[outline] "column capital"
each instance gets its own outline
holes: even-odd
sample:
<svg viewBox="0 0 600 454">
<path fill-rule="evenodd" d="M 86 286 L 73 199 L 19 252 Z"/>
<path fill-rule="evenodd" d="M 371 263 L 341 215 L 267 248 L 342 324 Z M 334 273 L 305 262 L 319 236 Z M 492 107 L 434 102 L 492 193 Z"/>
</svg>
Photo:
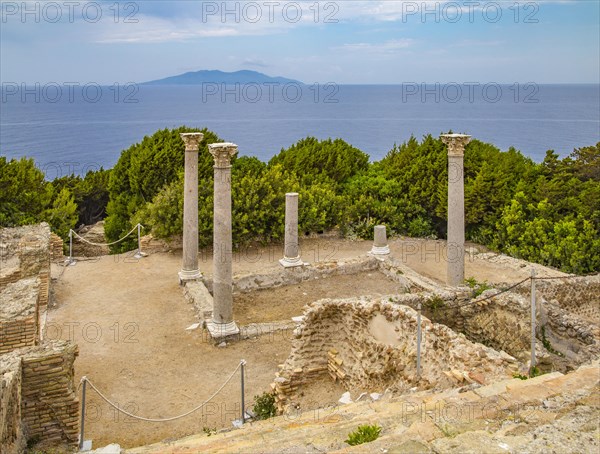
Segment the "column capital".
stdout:
<svg viewBox="0 0 600 454">
<path fill-rule="evenodd" d="M 215 162 L 214 168 L 229 168 L 231 165 L 231 159 L 238 151 L 238 145 L 231 143 L 214 143 L 208 145 L 209 151 L 213 157 Z"/>
<path fill-rule="evenodd" d="M 185 145 L 185 152 L 197 152 L 198 150 L 199 144 L 202 140 L 204 136 L 203 133 L 195 132 L 189 133 L 180 133 L 180 136 L 183 141 Z"/>
<path fill-rule="evenodd" d="M 471 141 L 471 136 L 463 134 L 444 134 L 439 137 L 445 145 L 446 143 L 448 150 L 448 156 L 464 156 L 464 149 L 467 144 Z"/>
</svg>

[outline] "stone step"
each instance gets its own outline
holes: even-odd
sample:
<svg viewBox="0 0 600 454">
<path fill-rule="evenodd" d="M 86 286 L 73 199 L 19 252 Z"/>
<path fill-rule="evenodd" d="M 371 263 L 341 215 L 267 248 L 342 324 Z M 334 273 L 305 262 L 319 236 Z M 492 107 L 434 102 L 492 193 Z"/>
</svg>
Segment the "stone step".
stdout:
<svg viewBox="0 0 600 454">
<path fill-rule="evenodd" d="M 597 362 L 568 374 L 552 373 L 526 380 L 511 379 L 465 392 L 455 389 L 442 392 L 422 392 L 371 402 L 357 402 L 341 406 L 334 411 L 328 410 L 310 411 L 294 417 L 282 416 L 246 424 L 240 429 L 225 431 L 209 437 L 201 434 L 166 443 L 162 443 L 126 450 L 127 453 L 149 454 L 205 452 L 218 453 L 241 452 L 379 452 L 394 447 L 393 452 L 431 452 L 434 444 L 444 439 L 445 447 L 440 452 L 453 445 L 453 437 L 457 437 L 460 446 L 483 446 L 476 441 L 492 439 L 487 431 L 491 424 L 501 428 L 503 419 L 513 423 L 509 416 L 515 407 L 524 402 L 538 401 L 534 411 L 526 412 L 523 417 L 537 418 L 542 421 L 552 421 L 556 416 L 542 404 L 546 399 L 559 394 L 590 393 L 599 386 L 600 368 Z M 378 424 L 383 428 L 381 436 L 377 440 L 366 445 L 351 447 L 344 443 L 349 433 L 362 424 Z M 505 450 L 494 438 L 494 449 Z M 535 424 L 528 421 L 529 431 L 535 429 Z M 467 408 L 476 409 L 471 413 L 462 411 Z M 463 451 L 457 447 L 453 452 Z M 545 417 L 543 411 L 549 411 Z"/>
</svg>

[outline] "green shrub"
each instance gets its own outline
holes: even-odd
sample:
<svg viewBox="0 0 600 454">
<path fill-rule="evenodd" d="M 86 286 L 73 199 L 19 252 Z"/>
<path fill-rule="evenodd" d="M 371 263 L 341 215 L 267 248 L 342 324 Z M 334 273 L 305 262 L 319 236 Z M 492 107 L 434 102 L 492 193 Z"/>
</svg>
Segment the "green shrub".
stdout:
<svg viewBox="0 0 600 454">
<path fill-rule="evenodd" d="M 465 284 L 472 289 L 472 298 L 475 298 L 481 295 L 485 291 L 489 289 L 494 288 L 488 284 L 487 281 L 479 282 L 473 277 L 468 277 L 470 278 L 465 279 Z"/>
<path fill-rule="evenodd" d="M 348 434 L 348 439 L 344 442 L 352 446 L 358 445 L 376 440 L 379 436 L 381 432 L 382 428 L 377 425 L 361 425 L 354 431 Z"/>
<path fill-rule="evenodd" d="M 287 149 L 283 149 L 269 161 L 269 166 L 281 165 L 285 172 L 294 173 L 300 177 L 304 184 L 310 185 L 318 181 L 328 180 L 338 183 L 343 183 L 355 174 L 368 168 L 369 162 L 369 156 L 360 150 L 352 146 L 341 139 L 329 139 L 321 141 L 313 137 L 308 137 L 299 141 Z"/>
<path fill-rule="evenodd" d="M 255 414 L 255 418 L 259 420 L 267 419 L 275 416 L 277 412 L 275 402 L 275 396 L 273 393 L 265 392 L 262 395 L 254 397 L 253 413 Z"/>
</svg>

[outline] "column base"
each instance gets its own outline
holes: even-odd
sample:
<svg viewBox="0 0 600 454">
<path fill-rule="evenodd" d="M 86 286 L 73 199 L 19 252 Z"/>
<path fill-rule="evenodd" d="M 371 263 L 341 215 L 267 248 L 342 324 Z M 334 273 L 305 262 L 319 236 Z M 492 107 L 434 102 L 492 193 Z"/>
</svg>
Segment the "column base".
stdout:
<svg viewBox="0 0 600 454">
<path fill-rule="evenodd" d="M 198 279 L 202 278 L 202 274 L 197 270 L 182 270 L 178 273 L 180 285 L 188 281 L 198 280 Z"/>
<path fill-rule="evenodd" d="M 279 260 L 279 263 L 285 268 L 296 267 L 305 265 L 303 264 L 305 263 L 301 260 L 299 256 L 298 257 L 292 258 L 285 257 Z"/>
<path fill-rule="evenodd" d="M 386 255 L 390 254 L 390 250 L 388 245 L 381 247 L 373 246 L 370 252 L 370 254 L 375 255 Z"/>
<path fill-rule="evenodd" d="M 227 323 L 217 323 L 212 320 L 206 320 L 205 324 L 208 331 L 212 339 L 216 341 L 222 341 L 228 339 L 226 338 L 238 337 L 240 333 L 240 330 L 234 321 Z"/>
</svg>

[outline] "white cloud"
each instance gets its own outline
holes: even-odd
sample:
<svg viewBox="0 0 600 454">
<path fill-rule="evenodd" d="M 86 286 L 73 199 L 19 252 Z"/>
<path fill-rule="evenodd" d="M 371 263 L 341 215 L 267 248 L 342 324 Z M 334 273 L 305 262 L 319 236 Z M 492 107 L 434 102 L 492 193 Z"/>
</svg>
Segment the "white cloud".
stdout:
<svg viewBox="0 0 600 454">
<path fill-rule="evenodd" d="M 395 40 L 391 40 L 381 43 L 349 43 L 335 49 L 347 51 L 356 52 L 381 53 L 394 53 L 408 48 L 412 46 L 415 41 L 411 39 L 399 39 Z"/>
</svg>

